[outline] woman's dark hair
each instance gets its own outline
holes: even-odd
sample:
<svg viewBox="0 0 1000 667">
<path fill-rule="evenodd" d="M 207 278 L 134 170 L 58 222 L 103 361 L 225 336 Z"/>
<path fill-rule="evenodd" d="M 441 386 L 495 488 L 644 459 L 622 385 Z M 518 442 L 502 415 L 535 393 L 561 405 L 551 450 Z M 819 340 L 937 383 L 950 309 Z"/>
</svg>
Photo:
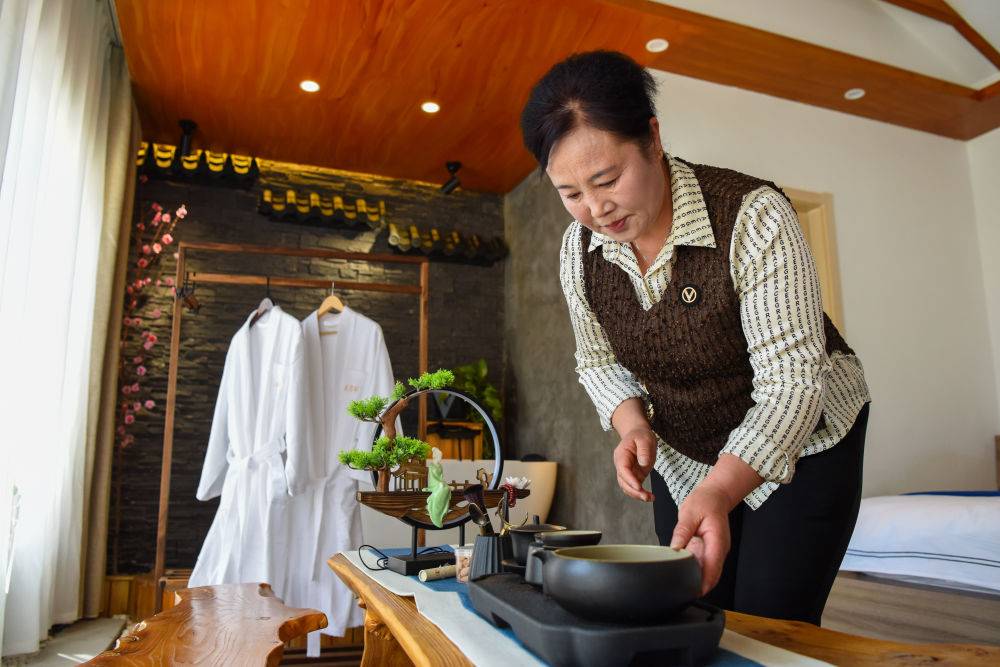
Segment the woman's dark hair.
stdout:
<svg viewBox="0 0 1000 667">
<path fill-rule="evenodd" d="M 555 65 L 536 83 L 522 112 L 520 124 L 525 145 L 539 163 L 542 171 L 546 169 L 551 149 L 558 140 L 580 125 L 586 125 L 647 146 L 652 139 L 648 120 L 655 115 L 653 100 L 657 84 L 647 71 L 625 54 L 608 51 L 594 51 L 573 55 Z"/>
</svg>

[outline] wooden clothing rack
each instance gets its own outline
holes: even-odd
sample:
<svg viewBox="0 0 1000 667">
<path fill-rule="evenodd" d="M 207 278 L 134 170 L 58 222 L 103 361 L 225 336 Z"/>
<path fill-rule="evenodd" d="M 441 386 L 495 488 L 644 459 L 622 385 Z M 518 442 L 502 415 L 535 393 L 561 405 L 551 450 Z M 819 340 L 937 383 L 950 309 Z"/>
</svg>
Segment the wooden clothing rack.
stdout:
<svg viewBox="0 0 1000 667">
<path fill-rule="evenodd" d="M 232 254 L 243 254 L 331 259 L 383 264 L 420 264 L 419 284 L 397 284 L 336 281 L 337 290 L 365 291 L 414 295 L 419 296 L 419 373 L 428 371 L 428 323 L 429 261 L 427 257 L 363 253 L 329 250 L 219 243 L 180 241 L 178 251 L 176 268 L 175 289 L 180 289 L 186 277 L 197 283 L 204 283 L 273 286 L 277 287 L 330 288 L 333 281 L 315 278 L 275 277 L 267 275 L 212 273 L 186 273 L 186 260 L 188 251 L 203 251 Z M 170 490 L 179 358 L 183 309 L 182 299 L 175 297 L 173 304 L 170 345 L 170 355 L 162 459 L 156 554 L 153 574 L 157 589 L 155 608 L 159 613 L 162 603 L 161 591 L 165 569 L 165 558 Z M 425 439 L 427 409 L 425 396 L 421 396 L 418 408 L 418 437 Z"/>
</svg>

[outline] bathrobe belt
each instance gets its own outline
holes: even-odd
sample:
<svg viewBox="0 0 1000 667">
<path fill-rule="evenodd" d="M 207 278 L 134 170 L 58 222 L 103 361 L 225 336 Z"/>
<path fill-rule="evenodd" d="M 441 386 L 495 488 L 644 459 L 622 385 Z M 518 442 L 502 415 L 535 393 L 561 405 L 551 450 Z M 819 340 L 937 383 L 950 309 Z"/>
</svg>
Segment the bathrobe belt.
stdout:
<svg viewBox="0 0 1000 667">
<path fill-rule="evenodd" d="M 238 443 L 231 443 L 227 456 L 229 467 L 225 483 L 235 485 L 229 494 L 223 493 L 222 498 L 228 502 L 227 514 L 234 504 L 238 514 L 234 534 L 230 534 L 230 539 L 223 540 L 221 563 L 233 563 L 234 549 L 242 550 L 250 546 L 245 544 L 246 526 L 248 515 L 247 505 L 250 498 L 250 482 L 256 470 L 262 467 L 266 468 L 267 500 L 268 508 L 275 499 L 287 496 L 287 487 L 282 456 L 284 449 L 284 440 L 283 435 L 265 444 L 249 455 L 241 456 L 235 455 L 234 449 L 241 449 Z M 242 580 L 244 576 L 239 551 L 235 560 L 240 562 L 238 574 Z M 272 564 L 268 562 L 266 568 L 270 571 Z M 267 545 L 261 544 L 258 548 L 266 549 Z M 264 520 L 269 522 L 270 517 L 265 515 Z M 269 560 L 265 555 L 265 561 Z"/>
</svg>

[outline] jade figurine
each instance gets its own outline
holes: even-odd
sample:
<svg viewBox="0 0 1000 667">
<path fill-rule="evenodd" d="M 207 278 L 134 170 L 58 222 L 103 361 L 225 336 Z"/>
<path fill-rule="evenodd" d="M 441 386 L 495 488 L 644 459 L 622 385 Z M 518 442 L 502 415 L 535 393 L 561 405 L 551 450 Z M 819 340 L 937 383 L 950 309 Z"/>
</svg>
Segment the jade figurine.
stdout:
<svg viewBox="0 0 1000 667">
<path fill-rule="evenodd" d="M 441 463 L 443 453 L 435 446 L 432 450 L 432 460 L 427 464 L 428 470 L 428 485 L 423 491 L 430 492 L 426 502 L 427 513 L 434 525 L 440 529 L 443 525 L 443 519 L 449 508 L 451 499 L 451 488 L 444 480 L 444 475 Z"/>
</svg>

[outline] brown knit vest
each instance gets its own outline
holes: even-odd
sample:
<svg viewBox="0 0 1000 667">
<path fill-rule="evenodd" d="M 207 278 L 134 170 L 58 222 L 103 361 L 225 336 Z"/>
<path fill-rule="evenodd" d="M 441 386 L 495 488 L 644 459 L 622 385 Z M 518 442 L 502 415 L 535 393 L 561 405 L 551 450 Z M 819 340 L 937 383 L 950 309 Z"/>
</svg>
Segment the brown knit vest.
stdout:
<svg viewBox="0 0 1000 667">
<path fill-rule="evenodd" d="M 648 391 L 653 410 L 652 429 L 675 450 L 701 463 L 714 464 L 732 431 L 739 426 L 754 403 L 751 397 L 753 373 L 739 311 L 739 301 L 731 279 L 729 250 L 735 222 L 745 196 L 765 184 L 784 194 L 775 184 L 727 169 L 686 163 L 692 168 L 702 191 L 717 247 L 677 246 L 670 284 L 661 299 L 645 312 L 626 272 L 604 259 L 601 251 L 588 252 L 592 231 L 581 229 L 586 297 L 596 317 L 606 333 L 618 362 L 632 372 Z M 824 312 L 824 326 L 827 352 L 853 353 Z M 686 304 L 681 295 L 685 286 L 695 286 L 700 297 L 693 305 Z M 817 430 L 825 424 L 821 417 Z"/>
</svg>

